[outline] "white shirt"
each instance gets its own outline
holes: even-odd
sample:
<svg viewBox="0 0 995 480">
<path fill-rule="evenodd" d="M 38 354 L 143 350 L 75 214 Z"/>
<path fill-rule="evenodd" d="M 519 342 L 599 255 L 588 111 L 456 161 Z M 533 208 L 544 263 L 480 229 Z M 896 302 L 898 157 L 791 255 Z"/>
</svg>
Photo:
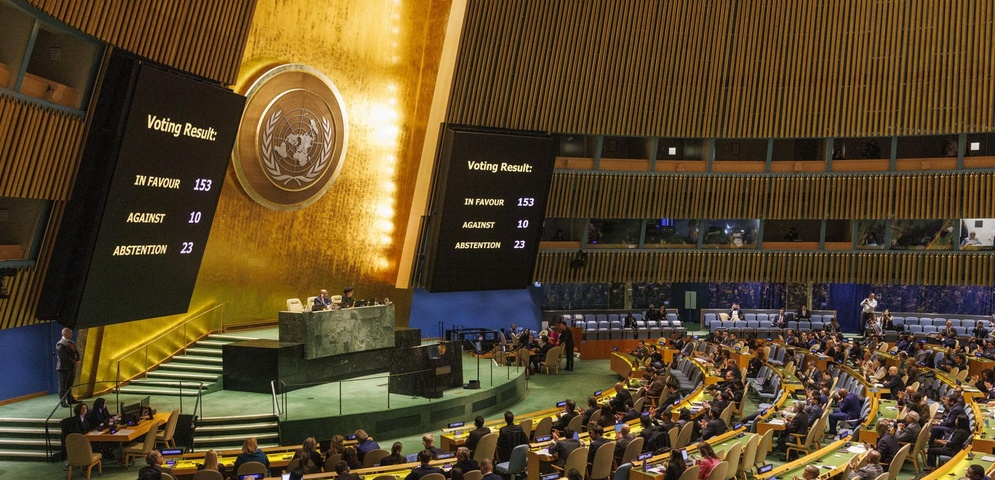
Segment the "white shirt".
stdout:
<svg viewBox="0 0 995 480">
<path fill-rule="evenodd" d="M 878 303 L 876 299 L 866 298 L 862 303 L 863 307 L 862 308 L 862 313 L 873 313 L 877 307 Z"/>
</svg>

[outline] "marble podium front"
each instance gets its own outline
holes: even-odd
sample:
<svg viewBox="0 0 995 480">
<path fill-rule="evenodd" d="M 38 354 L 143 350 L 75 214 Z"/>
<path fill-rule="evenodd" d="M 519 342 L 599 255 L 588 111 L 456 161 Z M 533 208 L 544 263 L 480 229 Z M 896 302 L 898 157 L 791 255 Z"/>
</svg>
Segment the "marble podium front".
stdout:
<svg viewBox="0 0 995 480">
<path fill-rule="evenodd" d="M 395 347 L 394 325 L 395 317 L 393 305 L 372 306 L 312 312 L 279 312 L 279 341 L 289 343 L 302 343 L 304 347 L 304 359 L 312 359 L 370 350 Z"/>
</svg>

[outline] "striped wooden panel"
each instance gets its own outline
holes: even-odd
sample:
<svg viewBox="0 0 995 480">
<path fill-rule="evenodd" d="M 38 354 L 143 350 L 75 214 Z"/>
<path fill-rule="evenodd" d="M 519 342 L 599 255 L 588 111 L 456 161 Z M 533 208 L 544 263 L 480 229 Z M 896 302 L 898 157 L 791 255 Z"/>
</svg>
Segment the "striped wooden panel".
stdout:
<svg viewBox="0 0 995 480">
<path fill-rule="evenodd" d="M 54 240 L 61 222 L 66 203 L 61 201 L 54 203 L 44 234 L 47 241 L 41 246 L 35 268 L 18 270 L 16 276 L 5 280 L 10 299 L 0 300 L 0 329 L 11 328 L 39 323 L 35 316 L 35 312 L 44 279 L 44 273 L 48 267 L 54 245 Z"/>
<path fill-rule="evenodd" d="M 572 267 L 573 252 L 542 251 L 539 255 L 534 274 L 534 281 L 547 283 L 670 282 L 747 282 L 760 281 L 798 283 L 810 282 L 908 284 L 961 286 L 972 285 L 991 285 L 995 278 L 995 254 L 865 252 L 717 252 L 687 251 L 640 252 L 636 251 L 589 251 L 587 267 L 577 268 Z"/>
<path fill-rule="evenodd" d="M 56 111 L 37 104 L 17 99 L 0 94 L 0 175 L 0 196 L 56 200 L 67 200 L 76 170 L 83 135 L 84 123 L 81 118 Z"/>
<path fill-rule="evenodd" d="M 26 0 L 27 2 L 63 22 L 114 46 L 175 68 L 229 85 L 235 84 L 255 8 L 256 0 L 145 0 L 138 2 L 125 2 L 114 0 Z"/>
<path fill-rule="evenodd" d="M 470 0 L 448 112 L 448 121 L 464 124 L 569 133 L 685 137 L 815 137 L 926 134 L 992 131 L 995 88 L 995 6 L 988 0 L 965 0 L 954 5 L 944 0 L 891 1 L 863 0 L 798 1 L 794 0 L 679 0 L 675 1 L 557 0 Z"/>
<path fill-rule="evenodd" d="M 568 218 L 643 219 L 647 218 L 802 219 L 942 219 L 995 217 L 995 172 L 953 173 L 852 174 L 846 175 L 716 175 L 638 174 L 586 172 L 555 172 L 545 213 L 548 218 Z"/>
</svg>

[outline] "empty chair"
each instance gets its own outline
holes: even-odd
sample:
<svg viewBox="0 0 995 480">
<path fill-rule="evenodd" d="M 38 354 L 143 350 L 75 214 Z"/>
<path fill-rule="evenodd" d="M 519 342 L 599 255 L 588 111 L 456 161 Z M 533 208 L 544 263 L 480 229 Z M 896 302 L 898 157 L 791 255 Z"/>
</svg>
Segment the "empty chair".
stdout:
<svg viewBox="0 0 995 480">
<path fill-rule="evenodd" d="M 815 331 L 821 331 L 825 329 L 825 325 L 823 322 L 819 321 L 819 322 L 815 321 L 811 322 L 811 329 Z"/>
<path fill-rule="evenodd" d="M 938 327 L 935 325 L 926 325 L 921 327 L 924 334 L 934 334 L 938 333 Z"/>
<path fill-rule="evenodd" d="M 761 321 L 747 321 L 747 329 L 752 330 L 756 330 L 760 328 L 761 328 Z M 766 322 L 769 323 L 771 322 Z"/>
<path fill-rule="evenodd" d="M 900 327 L 905 325 L 905 318 L 900 316 L 897 316 L 893 317 L 893 323 L 896 327 Z"/>
<path fill-rule="evenodd" d="M 907 327 L 910 333 L 916 335 L 916 334 L 920 335 L 924 333 L 923 328 L 923 326 L 916 324 L 911 324 L 907 326 Z"/>
<path fill-rule="evenodd" d="M 671 322 L 678 321 L 679 319 L 676 313 L 668 313 L 666 316 L 666 320 L 670 321 Z"/>
<path fill-rule="evenodd" d="M 819 314 L 811 314 L 810 319 L 811 322 L 820 321 L 820 322 L 824 322 L 828 320 L 829 319 L 824 319 L 823 315 Z"/>
<path fill-rule="evenodd" d="M 959 319 L 948 319 L 951 323 L 953 327 L 957 327 L 962 326 L 962 321 Z"/>
<path fill-rule="evenodd" d="M 155 422 L 142 442 L 134 442 L 122 449 L 125 459 L 125 467 L 127 467 L 131 459 L 144 457 L 153 449 L 156 439 L 155 433 L 159 427 L 163 422 L 160 420 Z"/>
<path fill-rule="evenodd" d="M 168 448 L 175 448 L 175 443 L 173 439 L 178 421 L 179 409 L 174 409 L 170 414 L 166 422 L 162 432 L 157 432 L 155 442 L 157 445 L 161 443 Z"/>
<path fill-rule="evenodd" d="M 72 433 L 66 436 L 65 442 L 68 468 L 67 475 L 67 479 L 71 479 L 74 467 L 86 468 L 86 479 L 90 478 L 93 466 L 98 466 L 98 473 L 102 475 L 102 454 L 98 453 L 93 453 L 89 439 L 85 435 L 77 433 Z M 150 432 L 150 436 L 155 437 Z"/>
<path fill-rule="evenodd" d="M 789 321 L 788 322 L 788 328 L 790 329 L 797 330 L 798 328 L 798 321 L 791 320 Z"/>
<path fill-rule="evenodd" d="M 632 464 L 628 462 L 624 462 L 619 465 L 612 477 L 613 480 L 628 480 Z"/>
<path fill-rule="evenodd" d="M 304 311 L 304 308 L 299 298 L 291 298 L 286 300 L 287 310 L 291 312 L 300 313 Z"/>
<path fill-rule="evenodd" d="M 756 315 L 756 320 L 759 321 L 769 321 L 770 319 L 770 315 L 766 313 L 760 313 Z"/>
<path fill-rule="evenodd" d="M 973 330 L 976 326 L 976 320 L 970 319 L 965 319 L 961 320 L 961 326 L 962 326 L 968 330 L 969 332 Z"/>
<path fill-rule="evenodd" d="M 519 475 L 525 473 L 526 467 L 526 454 L 530 448 L 528 444 L 517 445 L 512 451 L 508 462 L 499 463 L 494 467 L 494 471 L 499 474 L 511 476 L 513 480 Z"/>
<path fill-rule="evenodd" d="M 947 319 L 943 318 L 935 318 L 933 319 L 932 320 L 932 324 L 937 327 L 940 328 L 946 327 L 945 326 Z"/>
<path fill-rule="evenodd" d="M 958 337 L 964 337 L 968 336 L 968 332 L 966 328 L 961 326 L 955 326 L 953 327 Z"/>
<path fill-rule="evenodd" d="M 907 326 L 908 325 L 920 325 L 920 322 L 918 317 L 912 316 L 908 316 L 905 321 Z"/>
<path fill-rule="evenodd" d="M 552 417 L 546 416 L 539 420 L 534 429 L 533 438 L 536 438 L 550 435 L 552 431 Z"/>
<path fill-rule="evenodd" d="M 716 321 L 716 314 L 712 313 L 705 313 L 704 316 L 704 322 L 703 326 L 707 328 L 711 325 L 711 323 Z"/>
</svg>

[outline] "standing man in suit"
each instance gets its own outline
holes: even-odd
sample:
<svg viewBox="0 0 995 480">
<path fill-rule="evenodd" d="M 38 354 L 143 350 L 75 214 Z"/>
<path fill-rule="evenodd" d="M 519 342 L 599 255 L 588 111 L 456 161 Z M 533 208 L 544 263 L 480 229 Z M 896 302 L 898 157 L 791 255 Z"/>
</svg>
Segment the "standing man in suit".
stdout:
<svg viewBox="0 0 995 480">
<path fill-rule="evenodd" d="M 76 368 L 80 361 L 80 355 L 72 339 L 73 331 L 68 328 L 62 328 L 62 338 L 56 343 L 57 361 L 57 370 L 59 378 L 59 393 L 62 407 L 67 407 L 71 404 L 78 403 L 71 393 L 71 389 L 75 379 Z"/>
<path fill-rule="evenodd" d="M 560 333 L 559 342 L 562 347 L 563 347 L 566 358 L 566 365 L 564 370 L 569 371 L 574 371 L 574 341 L 571 329 L 567 327 L 566 323 L 562 321 L 556 325 Z"/>
</svg>

